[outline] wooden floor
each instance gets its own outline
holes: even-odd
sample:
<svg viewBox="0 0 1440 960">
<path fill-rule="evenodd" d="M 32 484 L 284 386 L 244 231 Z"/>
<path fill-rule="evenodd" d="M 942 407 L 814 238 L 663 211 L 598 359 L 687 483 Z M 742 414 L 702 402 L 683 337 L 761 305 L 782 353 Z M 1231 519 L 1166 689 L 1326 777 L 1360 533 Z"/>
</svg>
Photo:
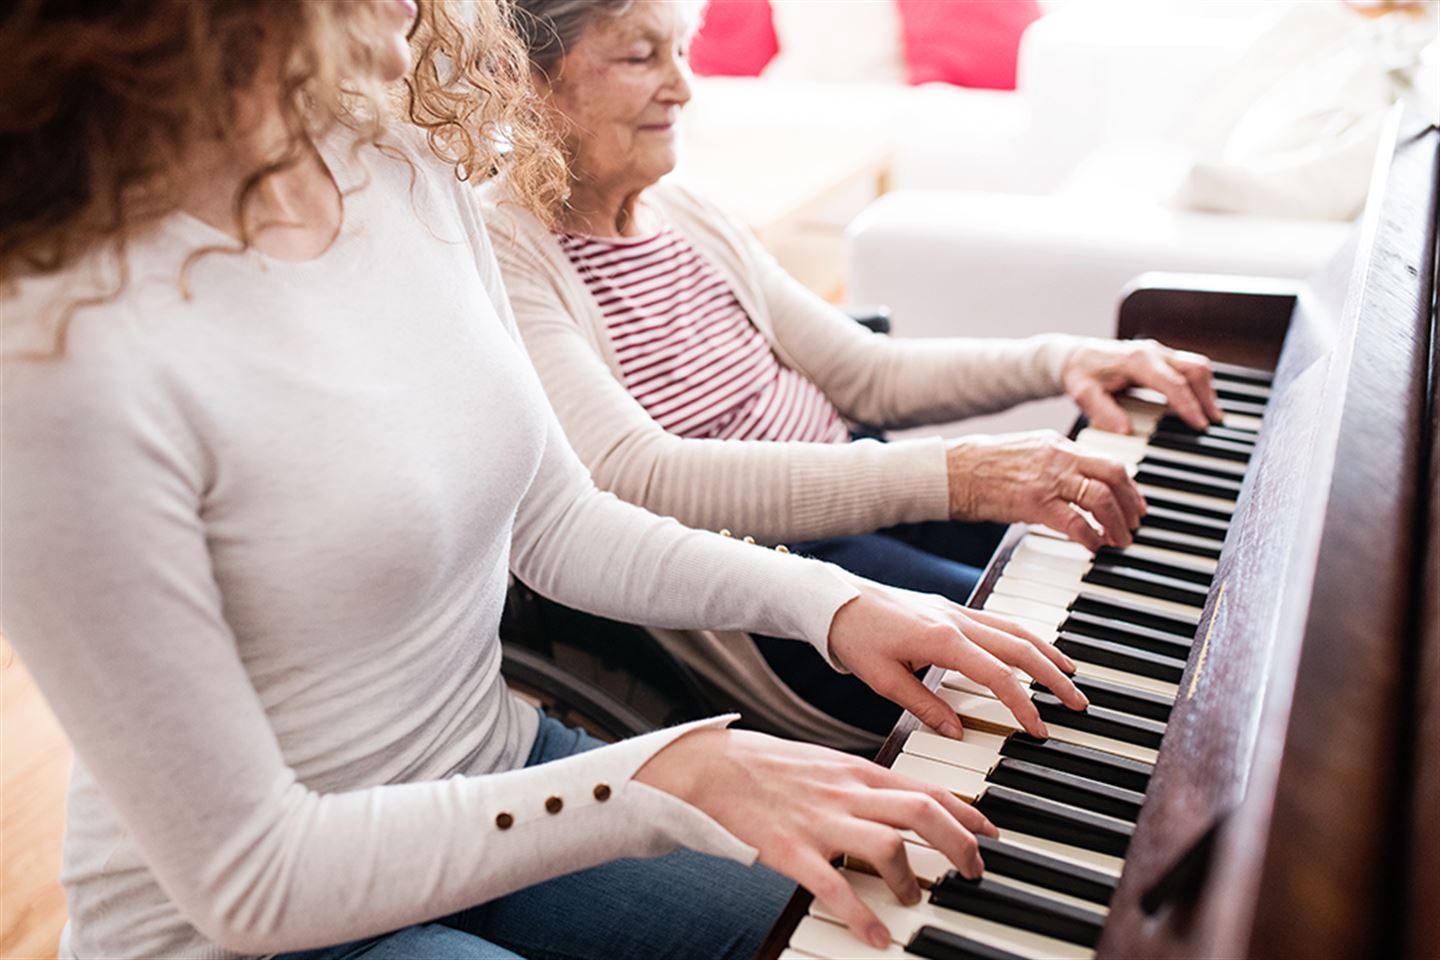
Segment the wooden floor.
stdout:
<svg viewBox="0 0 1440 960">
<path fill-rule="evenodd" d="M 71 749 L 49 709 L 10 646 L 0 637 L 0 750 L 0 859 L 4 865 L 0 878 L 0 958 L 54 958 L 66 908 L 58 879 L 63 822 L 64 791 L 71 760 Z"/>
</svg>

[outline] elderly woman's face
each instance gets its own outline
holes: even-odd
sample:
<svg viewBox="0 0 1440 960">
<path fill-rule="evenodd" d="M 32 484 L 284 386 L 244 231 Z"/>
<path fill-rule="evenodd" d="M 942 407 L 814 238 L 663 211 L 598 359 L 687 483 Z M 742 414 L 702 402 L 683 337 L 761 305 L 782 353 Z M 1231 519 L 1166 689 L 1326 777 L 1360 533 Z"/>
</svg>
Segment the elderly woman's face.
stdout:
<svg viewBox="0 0 1440 960">
<path fill-rule="evenodd" d="M 676 165 L 676 126 L 680 108 L 690 99 L 689 71 L 684 59 L 689 26 L 681 17 L 681 4 L 666 2 L 637 2 L 619 17 L 599 16 L 552 72 L 551 103 L 568 119 L 568 136 L 578 175 L 590 182 L 642 189 L 668 173 Z"/>
</svg>

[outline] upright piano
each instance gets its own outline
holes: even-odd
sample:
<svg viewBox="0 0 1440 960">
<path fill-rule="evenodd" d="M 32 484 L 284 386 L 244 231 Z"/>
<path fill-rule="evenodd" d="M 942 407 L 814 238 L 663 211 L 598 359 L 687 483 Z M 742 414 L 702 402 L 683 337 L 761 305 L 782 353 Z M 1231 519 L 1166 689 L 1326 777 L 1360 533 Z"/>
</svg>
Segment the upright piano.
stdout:
<svg viewBox="0 0 1440 960">
<path fill-rule="evenodd" d="M 925 678 L 967 722 L 965 741 L 946 741 L 905 714 L 876 760 L 949 789 L 982 809 L 1002 831 L 999 841 L 982 841 L 985 877 L 966 881 L 917 836 L 906 837 L 911 862 L 927 891 L 920 905 L 906 908 L 857 860 L 839 866 L 892 931 L 893 944 L 879 951 L 855 938 L 802 890 L 776 924 L 759 957 L 997 960 L 1014 957 L 1425 957 L 1440 954 L 1440 457 L 1437 444 L 1436 232 L 1440 134 L 1432 120 L 1396 109 L 1377 163 L 1369 204 L 1349 244 L 1328 268 L 1303 285 L 1225 278 L 1142 277 L 1122 300 L 1119 336 L 1152 338 L 1213 357 L 1225 421 L 1201 433 L 1190 429 L 1141 391 L 1127 398 L 1136 433 L 1120 437 L 1077 424 L 1071 437 L 1128 462 L 1151 507 L 1131 548 L 1091 553 L 1045 529 L 1014 525 L 986 571 L 971 604 L 1005 614 L 1067 650 L 1092 706 L 1071 714 L 1040 686 L 1032 692 L 1052 735 L 1043 742 L 1022 734 L 1002 706 L 963 676 L 934 667 Z"/>
</svg>

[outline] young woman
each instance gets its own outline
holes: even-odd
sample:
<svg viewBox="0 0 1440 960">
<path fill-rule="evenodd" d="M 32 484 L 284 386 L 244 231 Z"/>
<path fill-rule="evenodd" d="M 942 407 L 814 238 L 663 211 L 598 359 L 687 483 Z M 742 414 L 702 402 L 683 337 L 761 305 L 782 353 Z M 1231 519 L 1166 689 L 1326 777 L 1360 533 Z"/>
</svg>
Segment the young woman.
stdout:
<svg viewBox="0 0 1440 960">
<path fill-rule="evenodd" d="M 807 885 L 860 935 L 878 942 L 885 931 L 828 863 L 841 850 L 875 863 L 901 900 L 919 898 L 898 831 L 915 829 L 970 876 L 982 869 L 973 835 L 993 830 L 975 811 L 942 792 L 834 752 L 726 729 L 723 717 L 605 747 L 512 699 L 499 675 L 497 627 L 509 569 L 566 604 L 678 626 L 736 627 L 803 639 L 954 736 L 958 719 L 911 676 L 922 663 L 945 663 L 989 684 L 1033 732 L 1044 730 L 1009 667 L 1020 666 L 1081 708 L 1063 657 L 1001 620 L 858 581 L 824 565 L 689 530 L 598 492 L 566 443 L 521 348 L 470 188 L 455 177 L 493 169 L 499 132 L 515 150 L 506 165 L 540 206 L 556 177 L 556 154 L 533 131 L 522 52 L 499 25 L 506 12 L 485 2 L 464 13 L 445 4 L 135 0 L 113 9 L 65 0 L 21 0 L 0 25 L 0 54 L 12 79 L 0 104 L 0 279 L 3 283 L 3 624 L 76 746 L 63 868 L 70 914 L 66 956 L 233 956 L 307 951 L 306 957 L 749 956 L 789 891 L 787 877 Z M 383 121 L 387 85 L 404 75 L 416 58 L 403 109 L 420 133 Z"/>
</svg>

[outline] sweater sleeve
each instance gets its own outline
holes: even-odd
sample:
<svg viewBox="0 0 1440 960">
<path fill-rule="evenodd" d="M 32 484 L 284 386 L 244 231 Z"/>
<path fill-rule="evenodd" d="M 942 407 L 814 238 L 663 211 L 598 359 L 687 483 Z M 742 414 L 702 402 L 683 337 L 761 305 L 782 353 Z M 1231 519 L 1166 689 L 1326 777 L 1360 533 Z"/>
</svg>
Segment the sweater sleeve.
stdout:
<svg viewBox="0 0 1440 960">
<path fill-rule="evenodd" d="M 988 338 L 899 338 L 869 332 L 800 283 L 785 270 L 744 225 L 679 186 L 666 185 L 690 213 L 708 223 L 731 245 L 756 281 L 770 316 L 778 346 L 788 361 L 815 383 L 846 418 L 889 429 L 949 422 L 1001 410 L 1023 402 L 1061 393 L 1060 371 L 1065 359 L 1085 338 L 1056 334 L 1020 339 Z"/>
<path fill-rule="evenodd" d="M 133 350 L 106 358 L 75 331 L 65 357 L 57 362 L 7 364 L 4 381 L 3 500 L 4 628 L 61 721 L 78 755 L 161 885 L 190 923 L 223 948 L 255 954 L 303 949 L 374 935 L 480 903 L 539 881 L 620 857 L 659 855 L 681 844 L 748 862 L 755 852 L 696 809 L 631 779 L 648 758 L 691 727 L 673 728 L 531 769 L 324 793 L 305 786 L 287 765 L 225 617 L 224 602 L 213 575 L 202 512 L 209 471 L 206 458 Z M 795 601 L 766 625 L 814 633 L 827 611 Z M 730 604 L 754 579 L 739 576 L 733 589 L 713 587 Z M 547 814 L 545 799 L 559 792 L 565 801 L 564 815 Z M 602 526 L 552 526 L 553 536 L 602 530 Z M 574 565 L 556 564 L 564 584 L 581 578 Z M 584 485 L 572 469 L 563 482 L 578 490 Z M 827 596 L 842 596 L 850 589 L 837 580 Z M 502 812 L 514 820 L 509 830 L 496 827 Z M 657 572 L 648 563 L 630 576 Z M 612 787 L 604 802 L 593 788 Z"/>
<path fill-rule="evenodd" d="M 565 304 L 563 278 L 553 275 L 517 231 L 496 230 L 496 243 L 506 284 L 526 346 L 569 441 L 601 487 L 630 502 L 698 528 L 727 528 L 769 544 L 864 532 L 899 523 L 947 518 L 948 492 L 943 441 L 931 438 L 883 444 L 872 441 L 843 444 L 793 443 L 682 438 L 664 430 L 624 388 L 582 332 Z"/>
</svg>

